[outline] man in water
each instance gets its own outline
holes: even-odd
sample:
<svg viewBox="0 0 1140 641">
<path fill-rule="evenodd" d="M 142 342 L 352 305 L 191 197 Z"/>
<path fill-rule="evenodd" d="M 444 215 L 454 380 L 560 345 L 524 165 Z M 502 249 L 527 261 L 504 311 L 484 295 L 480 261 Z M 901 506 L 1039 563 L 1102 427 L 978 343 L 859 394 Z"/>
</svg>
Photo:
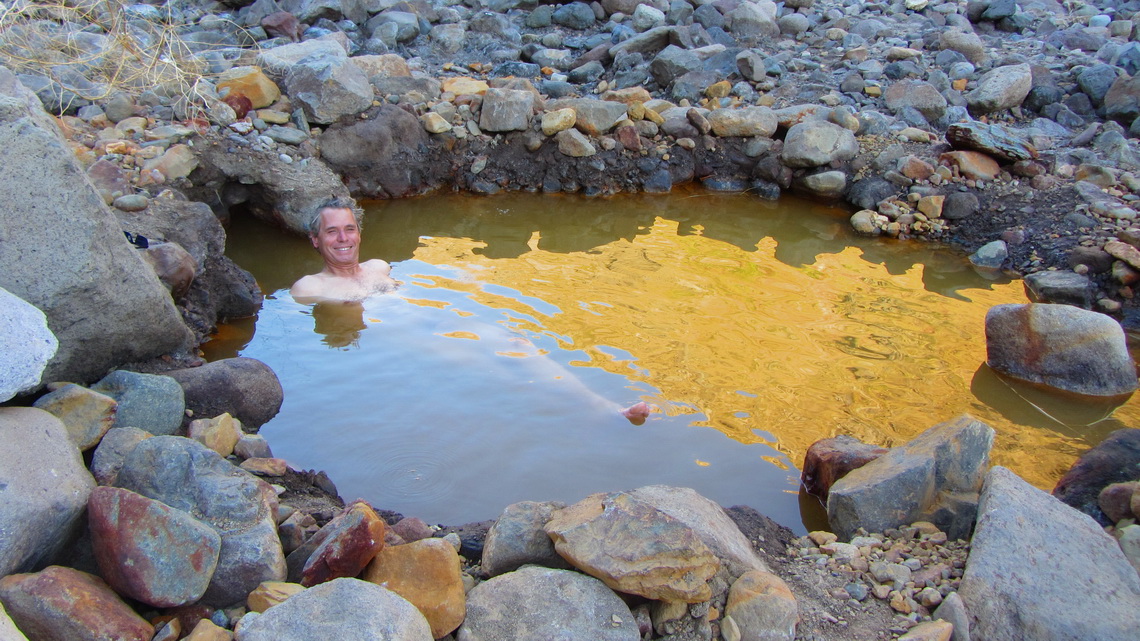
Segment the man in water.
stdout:
<svg viewBox="0 0 1140 641">
<path fill-rule="evenodd" d="M 291 287 L 291 295 L 300 302 L 343 301 L 361 301 L 374 294 L 394 290 L 398 284 L 390 276 L 391 266 L 383 260 L 373 259 L 359 263 L 359 246 L 361 238 L 360 214 L 350 200 L 341 198 L 328 201 L 319 207 L 309 225 L 310 240 L 322 257 L 325 264 L 324 269 L 319 273 L 302 277 Z"/>
</svg>

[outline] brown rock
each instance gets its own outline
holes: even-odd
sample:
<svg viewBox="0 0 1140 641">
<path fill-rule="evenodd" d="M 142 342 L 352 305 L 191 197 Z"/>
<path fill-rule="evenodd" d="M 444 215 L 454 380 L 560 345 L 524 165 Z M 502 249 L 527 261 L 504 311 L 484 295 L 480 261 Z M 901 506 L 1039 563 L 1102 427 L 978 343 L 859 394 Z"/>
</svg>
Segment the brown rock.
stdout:
<svg viewBox="0 0 1140 641">
<path fill-rule="evenodd" d="M 933 166 L 912 154 L 900 159 L 898 165 L 898 172 L 912 180 L 927 180 L 933 175 L 935 170 Z"/>
<path fill-rule="evenodd" d="M 792 640 L 798 619 L 798 607 L 795 597 L 785 583 L 775 574 L 754 570 L 744 574 L 731 585 L 725 609 L 726 618 L 731 618 L 740 632 L 743 639 Z"/>
<path fill-rule="evenodd" d="M 430 538 L 403 545 L 386 547 L 377 555 L 365 570 L 364 579 L 373 583 L 383 585 L 415 605 L 428 621 L 434 638 L 440 639 L 458 628 L 466 616 L 465 595 L 460 567 L 460 558 L 452 545 L 440 538 Z"/>
<path fill-rule="evenodd" d="M 288 38 L 294 42 L 300 41 L 302 34 L 304 30 L 297 18 L 290 13 L 285 11 L 280 11 L 265 16 L 261 21 L 261 25 L 270 36 Z"/>
<path fill-rule="evenodd" d="M 176 243 L 172 242 L 159 242 L 150 244 L 142 255 L 163 284 L 171 293 L 173 299 L 177 301 L 183 297 L 189 288 L 198 271 L 198 263 L 189 252 Z"/>
<path fill-rule="evenodd" d="M 183 641 L 232 641 L 234 637 L 230 631 L 219 627 L 208 619 L 201 619 L 193 629 L 189 635 Z"/>
<path fill-rule="evenodd" d="M 1133 482 L 1115 483 L 1105 486 L 1098 495 L 1098 503 L 1101 509 L 1111 522 L 1115 523 L 1126 518 L 1134 518 L 1133 508 L 1134 496 L 1140 493 L 1140 482 Z"/>
<path fill-rule="evenodd" d="M 94 552 L 102 575 L 118 593 L 156 607 L 169 607 L 183 605 L 199 600 L 205 592 L 217 566 L 222 540 L 213 528 L 193 518 L 190 514 L 124 489 L 102 486 L 93 489 L 88 502 L 88 516 Z"/>
<path fill-rule="evenodd" d="M 960 175 L 966 178 L 976 180 L 993 180 L 1001 172 L 998 163 L 987 155 L 976 151 L 954 151 L 941 154 L 939 158 L 940 163 L 953 167 L 957 167 Z"/>
<path fill-rule="evenodd" d="M 113 398 L 74 384 L 67 384 L 39 398 L 33 405 L 56 416 L 66 427 L 70 440 L 81 450 L 87 450 L 97 445 L 102 437 L 113 426 L 118 405 Z"/>
<path fill-rule="evenodd" d="M 294 556 L 312 548 L 312 553 L 306 555 L 299 582 L 306 587 L 343 577 L 356 577 L 384 546 L 385 523 L 367 503 L 358 500 L 346 507 L 344 511 L 319 530 L 312 540 L 289 556 L 290 575 L 292 575 Z"/>
<path fill-rule="evenodd" d="M 307 589 L 301 584 L 276 581 L 267 581 L 262 583 L 253 591 L 249 595 L 247 599 L 247 606 L 250 612 L 263 612 L 268 609 L 283 602 L 291 596 Z"/>
<path fill-rule="evenodd" d="M 427 538 L 432 538 L 435 534 L 435 530 L 429 525 L 421 519 L 417 517 L 405 517 L 392 526 L 392 531 L 399 536 L 406 542 L 412 542 Z"/>
<path fill-rule="evenodd" d="M 1038 153 L 1035 147 L 1021 137 L 1014 131 L 1000 125 L 971 121 L 949 125 L 946 135 L 947 139 L 954 148 L 978 151 L 1008 162 L 1022 161 L 1037 158 Z"/>
<path fill-rule="evenodd" d="M 806 454 L 800 481 L 808 493 L 826 500 L 832 485 L 849 472 L 865 465 L 888 451 L 886 448 L 866 444 L 850 436 L 842 435 L 820 440 L 811 445 Z"/>
<path fill-rule="evenodd" d="M 226 412 L 214 418 L 207 418 L 195 420 L 190 423 L 188 431 L 188 436 L 224 457 L 228 456 L 233 453 L 233 449 L 240 437 L 242 431 L 240 422 L 235 419 Z"/>
<path fill-rule="evenodd" d="M 0 600 L 17 627 L 31 639 L 47 641 L 100 641 L 111 639 L 122 641 L 151 641 L 154 631 L 153 626 L 139 616 L 116 595 L 104 581 L 95 576 L 62 566 L 51 566 L 35 574 L 13 574 L 0 579 Z"/>
<path fill-rule="evenodd" d="M 614 134 L 616 138 L 622 145 L 626 149 L 634 151 L 638 151 L 642 148 L 640 135 L 636 127 L 632 125 L 621 125 L 615 129 Z"/>
<path fill-rule="evenodd" d="M 950 641 L 952 635 L 954 631 L 954 627 L 950 622 L 943 620 L 934 620 L 920 623 L 912 628 L 904 635 L 899 637 L 899 641 Z"/>
<path fill-rule="evenodd" d="M 922 197 L 917 204 L 917 210 L 931 218 L 937 218 L 941 217 L 945 196 L 939 195 Z"/>
<path fill-rule="evenodd" d="M 288 469 L 288 464 L 284 459 L 274 458 L 249 458 L 241 463 L 240 468 L 259 476 L 271 476 L 275 477 L 284 476 Z"/>
<path fill-rule="evenodd" d="M 649 101 L 653 98 L 650 93 L 642 87 L 632 87 L 624 89 L 608 90 L 601 95 L 601 99 L 607 101 L 620 102 L 629 105 L 636 103 L 644 103 Z"/>
<path fill-rule="evenodd" d="M 1129 244 L 1118 241 L 1109 241 L 1104 245 L 1104 250 L 1113 257 L 1126 263 L 1130 266 L 1136 269 L 1140 269 L 1140 250 Z"/>
<path fill-rule="evenodd" d="M 626 493 L 598 493 L 556 513 L 545 527 L 559 554 L 580 570 L 601 580 L 612 589 L 653 599 L 695 603 L 711 599 L 711 589 L 707 582 L 719 570 L 720 562 L 689 526 Z"/>
</svg>

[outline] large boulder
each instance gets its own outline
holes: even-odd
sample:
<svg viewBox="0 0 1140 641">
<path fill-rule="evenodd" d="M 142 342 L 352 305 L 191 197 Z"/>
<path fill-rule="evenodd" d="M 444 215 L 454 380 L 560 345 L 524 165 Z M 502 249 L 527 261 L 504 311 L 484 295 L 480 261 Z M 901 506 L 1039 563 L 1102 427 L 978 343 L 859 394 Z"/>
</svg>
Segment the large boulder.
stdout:
<svg viewBox="0 0 1140 641">
<path fill-rule="evenodd" d="M 173 607 L 195 602 L 203 595 L 216 568 L 222 540 L 214 530 L 186 513 L 129 491 L 110 487 L 98 487 L 92 492 L 88 505 L 88 515 L 93 547 L 102 577 L 120 594 L 155 607 Z"/>
<path fill-rule="evenodd" d="M 480 111 L 479 128 L 484 131 L 493 132 L 504 132 L 528 129 L 534 105 L 534 95 L 527 91 L 522 90 L 489 88 L 485 94 Z"/>
<path fill-rule="evenodd" d="M 1119 546 L 1095 521 L 1025 482 L 1006 468 L 993 467 L 987 475 L 979 504 L 979 517 L 959 592 L 973 621 L 971 636 L 989 641 L 1069 641 L 1077 639 L 1096 639 L 1100 641 L 1122 641 L 1134 639 L 1140 626 L 1140 577 L 1125 557 Z"/>
<path fill-rule="evenodd" d="M 0 210 L 0 286 L 43 311 L 60 347 L 42 375 L 45 381 L 89 382 L 122 363 L 146 360 L 188 348 L 191 336 L 167 291 L 149 267 L 126 241 L 115 218 L 99 196 L 54 123 L 43 111 L 38 99 L 6 69 L 0 67 L 0 145 L 5 151 L 0 188 L 0 200 L 8 204 Z"/>
<path fill-rule="evenodd" d="M 568 567 L 565 561 L 558 555 L 550 538 L 543 529 L 555 512 L 567 506 L 561 502 L 536 502 L 524 501 L 507 506 L 488 532 L 483 549 L 481 564 L 485 572 L 492 577 L 515 570 L 526 564 L 534 564 L 554 568 Z"/>
<path fill-rule="evenodd" d="M 532 566 L 526 566 L 518 570 L 497 576 L 474 587 L 468 595 L 467 615 L 457 634 L 457 641 L 499 641 L 509 639 L 558 639 L 566 641 L 638 641 L 641 637 L 639 627 L 628 606 L 599 580 L 576 572 Z"/>
<path fill-rule="evenodd" d="M 108 374 L 90 389 L 110 397 L 118 403 L 113 427 L 136 427 L 157 435 L 172 435 L 181 427 L 185 412 L 184 390 L 175 380 L 167 376 L 118 370 Z"/>
<path fill-rule="evenodd" d="M 977 88 L 966 95 L 966 100 L 970 111 L 976 115 L 986 114 L 1019 106 L 1026 97 L 1032 87 L 1032 74 L 1028 63 L 998 67 L 986 73 L 979 79 Z"/>
<path fill-rule="evenodd" d="M 595 494 L 555 514 L 545 527 L 559 554 L 577 568 L 603 581 L 612 589 L 653 599 L 694 603 L 711 599 L 712 591 L 708 582 L 720 570 L 720 563 L 712 552 L 700 539 L 690 526 L 629 494 L 630 493 Z"/>
<path fill-rule="evenodd" d="M 875 533 L 917 521 L 931 521 L 953 539 L 967 538 L 974 521 L 978 495 L 989 460 L 994 434 L 993 428 L 964 414 L 956 419 L 934 426 L 903 446 L 894 448 L 869 463 L 850 472 L 832 486 L 827 503 L 828 518 L 833 531 L 843 540 L 849 540 L 860 527 Z"/>
<path fill-rule="evenodd" d="M 154 631 L 153 626 L 137 614 L 100 578 L 74 569 L 58 566 L 51 566 L 35 574 L 13 574 L 0 579 L 0 601 L 20 630 L 35 640 L 101 641 L 107 639 L 122 641 L 151 641 Z"/>
<path fill-rule="evenodd" d="M 832 485 L 853 470 L 863 466 L 886 453 L 889 449 L 864 443 L 848 435 L 841 435 L 817 441 L 810 446 L 806 452 L 801 474 L 801 482 L 807 492 L 826 501 Z"/>
<path fill-rule="evenodd" d="M 998 304 L 987 312 L 985 323 L 987 350 L 987 364 L 997 372 L 1018 379 L 1078 394 L 1093 396 L 1114 396 L 1130 394 L 1138 388 L 1136 372 L 1121 326 L 1109 316 L 1067 305 L 1041 304 Z"/>
<path fill-rule="evenodd" d="M 73 538 L 82 523 L 83 512 L 95 482 L 85 468 L 79 451 L 69 439 L 64 425 L 50 413 L 34 408 L 0 407 L 0 530 L 3 534 L 3 543 L 0 547 L 0 575 L 29 571 L 51 561 Z"/>
<path fill-rule="evenodd" d="M 1140 429 L 1124 428 L 1113 432 L 1099 444 L 1082 454 L 1057 483 L 1052 494 L 1064 503 L 1092 517 L 1099 523 L 1106 526 L 1113 524 L 1099 506 L 1098 497 L 1104 488 L 1114 483 L 1121 483 L 1140 479 Z"/>
<path fill-rule="evenodd" d="M 421 193 L 437 180 L 437 172 L 445 171 L 445 167 L 433 167 L 427 161 L 428 135 L 416 116 L 396 106 L 387 104 L 369 112 L 367 118 L 338 123 L 329 127 L 321 137 L 322 158 L 342 177 L 353 193 L 366 197 L 397 198 Z"/>
<path fill-rule="evenodd" d="M 451 633 L 463 622 L 466 612 L 466 597 L 461 572 L 461 560 L 454 546 L 441 538 L 427 538 L 412 542 L 383 548 L 365 571 L 363 579 L 386 587 L 415 605 L 428 621 L 434 638 L 441 638 Z"/>
<path fill-rule="evenodd" d="M 386 588 L 353 578 L 339 578 L 302 591 L 258 615 L 247 615 L 239 625 L 237 638 L 243 641 L 309 641 L 317 639 L 416 641 L 433 641 L 430 628 L 424 616 L 409 602 Z"/>
<path fill-rule="evenodd" d="M 777 20 L 778 7 L 769 0 L 760 0 L 756 2 L 742 2 L 728 14 L 730 29 L 735 37 L 746 42 L 754 42 L 761 39 L 772 38 L 779 35 L 779 26 Z"/>
<path fill-rule="evenodd" d="M 883 95 L 884 105 L 895 114 L 907 107 L 913 108 L 920 112 L 928 122 L 933 122 L 945 115 L 948 104 L 937 88 L 927 82 L 916 80 L 902 80 L 891 85 Z"/>
<path fill-rule="evenodd" d="M 283 390 L 275 373 L 261 361 L 246 356 L 215 361 L 199 367 L 170 371 L 165 374 L 175 380 L 182 388 L 187 409 L 193 412 L 194 417 L 214 417 L 227 413 L 239 420 L 244 431 L 255 432 L 277 414 L 283 402 Z"/>
<path fill-rule="evenodd" d="M 58 341 L 48 326 L 46 317 L 40 310 L 0 287 L 0 358 L 0 402 L 6 401 L 18 394 L 30 391 L 39 387 L 43 371 L 58 349 Z"/>
<path fill-rule="evenodd" d="M 787 132 L 782 153 L 782 160 L 788 167 L 813 167 L 827 165 L 833 162 L 852 159 L 858 152 L 859 147 L 854 135 L 850 130 L 826 121 L 805 121 L 793 125 Z"/>
<path fill-rule="evenodd" d="M 264 580 L 283 580 L 286 575 L 285 561 L 275 522 L 277 506 L 276 494 L 268 484 L 237 468 L 203 445 L 186 438 L 170 436 L 157 436 L 139 443 L 126 458 L 116 480 L 117 485 L 187 513 L 210 526 L 221 536 L 222 546 L 217 568 L 202 601 L 207 604 L 223 606 L 241 601 Z"/>
</svg>

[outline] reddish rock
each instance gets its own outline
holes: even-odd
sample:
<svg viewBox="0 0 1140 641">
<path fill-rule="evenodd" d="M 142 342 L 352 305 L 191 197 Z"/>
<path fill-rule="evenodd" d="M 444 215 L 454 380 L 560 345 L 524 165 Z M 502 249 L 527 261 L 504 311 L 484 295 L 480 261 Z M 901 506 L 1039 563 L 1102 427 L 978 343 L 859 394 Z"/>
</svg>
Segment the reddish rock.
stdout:
<svg viewBox="0 0 1140 641">
<path fill-rule="evenodd" d="M 983 153 L 972 151 L 954 151 L 941 154 L 939 158 L 940 163 L 953 167 L 957 167 L 960 175 L 968 179 L 979 180 L 993 180 L 1001 172 L 998 163 L 992 158 Z"/>
<path fill-rule="evenodd" d="M 156 607 L 172 607 L 194 602 L 202 597 L 216 568 L 222 539 L 212 528 L 182 511 L 124 489 L 102 486 L 94 489 L 88 503 L 88 516 L 94 552 L 102 574 L 110 585 L 120 594 Z"/>
<path fill-rule="evenodd" d="M 277 37 L 285 37 L 290 39 L 295 42 L 300 41 L 303 32 L 303 28 L 297 18 L 290 13 L 285 11 L 280 11 L 265 16 L 261 21 L 261 25 L 270 36 Z"/>
<path fill-rule="evenodd" d="M 232 92 L 221 100 L 234 110 L 236 116 L 239 120 L 245 118 L 249 111 L 253 109 L 253 105 L 251 100 L 242 93 Z"/>
<path fill-rule="evenodd" d="M 17 627 L 30 639 L 41 641 L 151 641 L 154 631 L 153 626 L 138 615 L 112 591 L 108 585 L 96 576 L 61 566 L 51 566 L 35 574 L 13 574 L 0 579 L 0 600 Z"/>
<path fill-rule="evenodd" d="M 341 577 L 356 577 L 383 548 L 386 524 L 364 501 L 356 501 L 348 506 L 343 512 L 323 527 L 314 537 L 315 546 L 302 568 L 300 582 L 306 588 Z M 293 554 L 309 549 L 308 543 Z"/>
<path fill-rule="evenodd" d="M 913 180 L 924 180 L 928 179 L 933 175 L 935 170 L 933 166 L 917 157 L 911 155 L 900 159 L 898 167 L 901 174 Z"/>
<path fill-rule="evenodd" d="M 626 150 L 639 151 L 642 147 L 640 137 L 637 128 L 632 125 L 623 125 L 616 128 L 614 134 L 616 138 Z"/>
<path fill-rule="evenodd" d="M 841 435 L 835 437 L 819 440 L 812 444 L 806 453 L 801 478 L 803 486 L 807 492 L 824 500 L 828 497 L 831 486 L 837 481 L 851 471 L 863 466 L 887 452 L 886 448 L 866 444 L 850 436 Z"/>
<path fill-rule="evenodd" d="M 1052 493 L 1056 498 L 1094 518 L 1102 525 L 1112 524 L 1099 506 L 1098 499 L 1101 491 L 1110 484 L 1136 480 L 1140 475 L 1140 429 L 1124 428 L 1113 432 L 1099 444 L 1083 454 L 1058 482 Z"/>
<path fill-rule="evenodd" d="M 436 531 L 429 525 L 421 519 L 417 517 L 405 517 L 392 526 L 392 531 L 407 543 L 433 537 Z"/>
<path fill-rule="evenodd" d="M 1126 518 L 1135 518 L 1132 509 L 1133 496 L 1140 487 L 1140 482 L 1127 482 L 1123 483 L 1113 483 L 1103 488 L 1098 497 L 1098 505 L 1107 517 L 1114 523 Z"/>
</svg>

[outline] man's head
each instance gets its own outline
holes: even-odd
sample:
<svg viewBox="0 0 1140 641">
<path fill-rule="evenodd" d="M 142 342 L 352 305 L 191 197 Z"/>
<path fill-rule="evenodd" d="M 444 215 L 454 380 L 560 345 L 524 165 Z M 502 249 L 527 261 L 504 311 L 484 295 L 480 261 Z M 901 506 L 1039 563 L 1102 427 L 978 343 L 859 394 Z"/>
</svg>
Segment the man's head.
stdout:
<svg viewBox="0 0 1140 641">
<path fill-rule="evenodd" d="M 323 204 L 317 211 L 309 227 L 310 238 L 313 245 L 322 256 L 327 266 L 331 268 L 351 268 L 359 263 L 360 223 L 358 211 L 349 199 L 334 199 Z"/>
</svg>

